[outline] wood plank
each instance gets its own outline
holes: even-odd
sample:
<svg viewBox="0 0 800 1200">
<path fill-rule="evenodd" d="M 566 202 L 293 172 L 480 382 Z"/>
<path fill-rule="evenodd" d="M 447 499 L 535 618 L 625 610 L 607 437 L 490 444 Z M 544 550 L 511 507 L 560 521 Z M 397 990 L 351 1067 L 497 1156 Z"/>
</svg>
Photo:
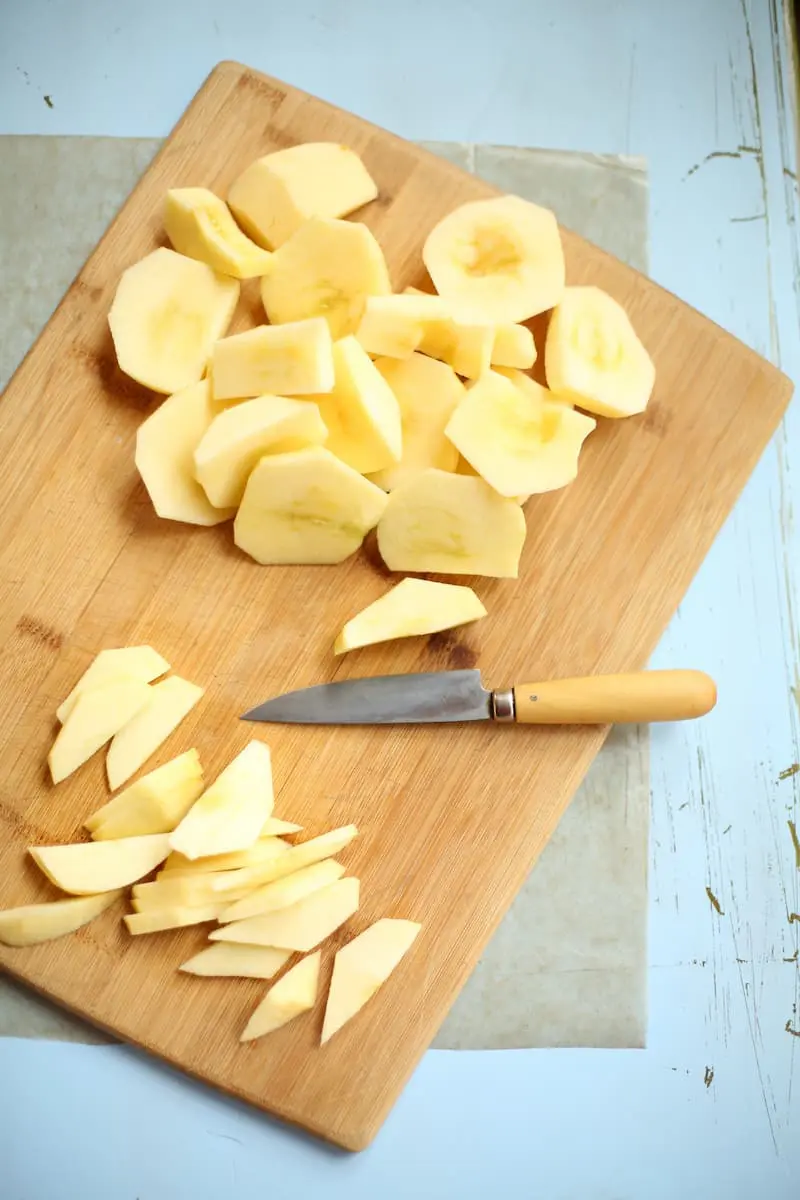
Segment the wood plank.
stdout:
<svg viewBox="0 0 800 1200">
<path fill-rule="evenodd" d="M 27 843 L 70 839 L 105 795 L 100 757 L 54 791 L 42 767 L 53 733 L 53 712 L 93 654 L 103 647 L 151 641 L 181 674 L 206 686 L 208 694 L 164 748 L 162 759 L 196 743 L 211 777 L 253 734 L 235 716 L 273 693 L 335 677 L 480 664 L 486 682 L 499 687 L 517 678 L 629 669 L 645 663 L 777 424 L 791 394 L 791 384 L 767 363 L 671 295 L 565 230 L 569 282 L 597 282 L 625 305 L 657 364 L 659 384 L 647 414 L 625 422 L 604 422 L 587 444 L 576 484 L 528 504 L 529 533 L 519 581 L 477 581 L 491 618 L 453 636 L 372 648 L 335 662 L 330 645 L 344 619 L 386 589 L 386 573 L 372 547 L 338 568 L 260 568 L 233 548 L 229 529 L 191 529 L 156 520 L 133 467 L 133 435 L 154 399 L 116 369 L 105 316 L 121 270 L 161 241 L 160 207 L 166 187 L 201 183 L 222 193 L 251 158 L 305 139 L 344 141 L 360 153 L 380 185 L 381 198 L 361 214 L 383 244 L 396 288 L 424 283 L 419 248 L 433 223 L 460 202 L 492 193 L 487 185 L 354 117 L 234 63 L 214 71 L 97 248 L 6 391 L 0 410 L 0 475 L 5 483 L 0 546 L 0 689 L 9 702 L 0 736 L 0 906 L 52 895 L 24 854 Z M 341 858 L 362 880 L 363 908 L 334 946 L 384 914 L 421 920 L 424 930 L 396 974 L 360 1017 L 319 1050 L 320 1011 L 255 1044 L 239 1046 L 238 1033 L 264 989 L 257 983 L 192 979 L 173 969 L 205 940 L 199 929 L 131 940 L 113 910 L 69 939 L 19 952 L 0 947 L 0 964 L 59 1002 L 228 1092 L 353 1150 L 370 1142 L 568 803 L 604 737 L 604 730 L 486 728 L 330 729 L 264 727 L 258 731 L 273 749 L 279 814 L 302 823 L 310 834 L 353 820 L 363 832 Z M 260 320 L 256 287 L 247 285 L 239 328 Z"/>
</svg>

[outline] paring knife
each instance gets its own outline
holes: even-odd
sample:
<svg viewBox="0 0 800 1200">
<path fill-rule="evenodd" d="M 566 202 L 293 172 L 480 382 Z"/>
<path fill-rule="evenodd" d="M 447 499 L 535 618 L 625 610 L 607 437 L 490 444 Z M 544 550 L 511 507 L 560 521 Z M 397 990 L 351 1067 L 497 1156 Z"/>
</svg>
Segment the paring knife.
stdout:
<svg viewBox="0 0 800 1200">
<path fill-rule="evenodd" d="M 442 723 L 485 720 L 531 724 L 576 724 L 643 723 L 698 718 L 712 709 L 716 701 L 716 686 L 709 676 L 695 670 L 665 670 L 520 684 L 510 689 L 492 691 L 483 687 L 478 669 L 361 678 L 314 686 L 280 695 L 244 713 L 241 719 L 260 722 L 339 725 Z"/>
</svg>

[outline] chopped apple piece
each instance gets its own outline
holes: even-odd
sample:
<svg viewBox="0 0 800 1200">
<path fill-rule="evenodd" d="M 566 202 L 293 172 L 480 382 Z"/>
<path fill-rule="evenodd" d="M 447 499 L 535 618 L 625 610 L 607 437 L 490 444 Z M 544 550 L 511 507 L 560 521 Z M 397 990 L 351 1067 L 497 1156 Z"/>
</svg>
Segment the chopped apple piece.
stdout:
<svg viewBox="0 0 800 1200">
<path fill-rule="evenodd" d="M 325 1043 L 366 1004 L 397 966 L 417 937 L 421 926 L 416 922 L 384 918 L 379 920 L 337 952 L 334 965 L 324 1019 L 321 1044 Z"/>
<path fill-rule="evenodd" d="M 325 442 L 328 432 L 316 403 L 277 396 L 264 396 L 235 405 L 216 416 L 194 453 L 195 474 L 210 501 L 216 507 L 238 506 L 243 496 L 248 477 L 263 455 L 297 450 Z"/>
<path fill-rule="evenodd" d="M 0 911 L 0 943 L 15 947 L 24 947 L 59 938 L 76 930 L 94 919 L 117 900 L 122 894 L 121 889 L 94 895 L 83 896 L 73 899 L 24 906 Z"/>
<path fill-rule="evenodd" d="M 458 453 L 444 434 L 445 425 L 465 394 L 464 386 L 449 365 L 417 352 L 406 359 L 379 358 L 375 362 L 375 366 L 396 396 L 400 409 L 402 432 L 402 455 L 399 462 L 369 476 L 372 481 L 389 492 L 393 490 L 400 482 L 423 469 L 434 467 L 448 471 L 455 470 Z"/>
<path fill-rule="evenodd" d="M 446 300 L 454 318 L 459 322 L 496 325 L 522 322 L 559 304 L 564 291 L 565 267 L 561 241 L 555 216 L 551 211 L 513 195 L 507 195 L 461 205 L 438 223 L 428 236 L 421 254 L 437 291 Z"/>
<path fill-rule="evenodd" d="M 81 693 L 58 734 L 47 758 L 53 782 L 58 783 L 79 767 L 107 742 L 141 709 L 149 702 L 150 686 L 138 679 L 126 679 L 97 686 Z"/>
<path fill-rule="evenodd" d="M 274 254 L 269 273 L 261 280 L 261 295 L 269 321 L 274 325 L 315 317 L 325 317 L 334 340 L 356 333 L 361 320 L 369 295 L 389 295 L 391 287 L 387 266 L 380 246 L 367 226 L 356 222 L 324 218 L 312 218 L 300 227 Z M 286 388 L 265 388 L 261 391 L 285 392 Z"/>
<path fill-rule="evenodd" d="M 311 1009 L 316 1003 L 321 955 L 317 952 L 303 959 L 288 971 L 269 991 L 253 1013 L 240 1038 L 241 1042 L 251 1041 L 276 1030 L 286 1024 L 298 1015 Z"/>
<path fill-rule="evenodd" d="M 486 609 L 471 588 L 420 579 L 406 578 L 347 622 L 335 643 L 334 652 L 338 654 L 376 643 L 406 637 L 432 633 L 478 620 L 486 616 Z"/>
<path fill-rule="evenodd" d="M 265 979 L 270 979 L 282 968 L 291 956 L 291 952 L 268 947 L 251 946 L 232 943 L 215 943 L 182 964 L 179 969 L 187 973 L 204 977 L 231 977 Z"/>
<path fill-rule="evenodd" d="M 446 363 L 459 375 L 475 380 L 489 369 L 495 338 L 495 328 L 490 325 L 471 325 L 458 323 L 449 317 L 429 322 L 419 345 L 420 352 Z"/>
<path fill-rule="evenodd" d="M 526 532 L 525 518 L 518 504 L 500 496 L 481 479 L 430 469 L 413 476 L 402 483 L 390 494 L 385 512 L 378 525 L 378 546 L 383 560 L 391 570 L 429 573 L 468 574 L 515 579 Z"/>
<path fill-rule="evenodd" d="M 107 753 L 106 766 L 110 788 L 114 791 L 142 766 L 177 727 L 204 694 L 204 689 L 178 676 L 172 676 L 156 684 L 150 686 L 150 701 L 114 737 Z"/>
<path fill-rule="evenodd" d="M 655 381 L 655 367 L 647 351 L 638 337 L 624 308 L 607 293 L 596 287 L 568 287 L 550 319 L 545 348 L 545 365 L 548 384 L 555 391 L 565 395 L 581 408 L 605 417 L 622 418 L 640 413 L 647 407 Z"/>
<path fill-rule="evenodd" d="M 135 462 L 157 514 L 163 518 L 204 526 L 213 526 L 231 518 L 234 509 L 214 508 L 194 476 L 194 452 L 215 416 L 208 379 L 186 388 L 170 397 L 146 419 L 137 432 Z"/>
<path fill-rule="evenodd" d="M 491 365 L 509 368 L 530 368 L 535 363 L 537 356 L 536 348 L 532 332 L 526 326 L 518 324 L 502 324 L 495 327 L 495 337 L 491 357 Z"/>
<path fill-rule="evenodd" d="M 177 905 L 159 910 L 151 910 L 124 915 L 123 920 L 130 934 L 134 936 L 153 933 L 186 927 L 216 920 L 220 910 L 220 905 L 210 904 L 205 906 L 185 907 Z"/>
<path fill-rule="evenodd" d="M 402 452 L 401 417 L 397 397 L 355 337 L 347 337 L 335 343 L 333 350 L 335 381 L 333 390 L 329 394 L 313 396 L 328 432 L 325 448 L 359 473 L 376 471 L 400 460 Z"/>
<path fill-rule="evenodd" d="M 120 369 L 133 379 L 159 393 L 172 394 L 200 381 L 208 363 L 214 342 L 226 332 L 238 300 L 240 288 L 237 280 L 218 274 L 205 264 L 165 248 L 159 248 L 123 272 L 109 314 L 109 324 Z"/>
<path fill-rule="evenodd" d="M 279 247 L 308 220 L 314 217 L 341 218 L 376 198 L 378 189 L 358 156 L 349 148 L 334 142 L 301 143 L 255 160 L 236 180 L 228 193 L 228 202 L 242 228 L 259 244 L 269 249 Z"/>
<path fill-rule="evenodd" d="M 271 254 L 245 236 L 236 224 L 225 202 L 205 187 L 174 188 L 167 192 L 164 219 L 165 231 L 175 250 L 182 254 L 205 263 L 216 271 L 242 280 L 263 275 L 269 268 Z"/>
<path fill-rule="evenodd" d="M 328 326 L 322 316 L 283 325 L 261 326 L 218 340 L 213 349 L 212 380 L 214 399 L 218 401 L 256 397 L 267 394 L 292 396 L 331 391 L 334 381 L 332 342 Z"/>
<path fill-rule="evenodd" d="M 157 834 L 106 841 L 29 848 L 30 855 L 49 880 L 63 891 L 77 895 L 93 895 L 128 886 L 148 874 L 165 859 L 169 851 L 169 835 Z"/>
<path fill-rule="evenodd" d="M 544 388 L 523 370 L 498 366 L 493 366 L 492 371 L 510 380 L 537 404 L 543 399 L 547 399 L 551 403 L 558 403 L 570 408 L 573 407 L 572 401 L 567 397 L 559 393 Z"/>
<path fill-rule="evenodd" d="M 359 900 L 359 880 L 348 876 L 304 897 L 301 901 L 282 909 L 225 925 L 209 934 L 209 940 L 268 946 L 301 952 L 308 952 L 327 938 L 357 911 Z"/>
<path fill-rule="evenodd" d="M 161 875 L 173 872 L 190 873 L 201 873 L 209 871 L 226 871 L 268 862 L 288 852 L 291 847 L 276 836 L 266 836 L 262 833 L 257 841 L 243 850 L 228 853 L 218 854 L 192 860 L 176 852 L 171 853 L 164 866 Z"/>
<path fill-rule="evenodd" d="M 451 418 L 446 430 L 449 439 L 487 482 L 501 495 L 509 497 L 542 493 L 563 487 L 576 478 L 580 451 L 585 438 L 595 429 L 596 421 L 561 404 L 551 404 L 543 397 L 536 405 L 530 396 L 508 379 L 489 371 L 485 376 L 471 387 Z"/>
<path fill-rule="evenodd" d="M 270 817 L 265 823 L 260 834 L 260 838 L 275 837 L 296 833 L 302 831 L 303 827 L 299 825 L 276 818 Z"/>
<path fill-rule="evenodd" d="M 443 300 L 437 296 L 407 292 L 402 294 L 368 297 L 357 333 L 357 339 L 367 353 L 404 360 L 419 347 L 430 321 L 446 319 L 448 315 Z"/>
<path fill-rule="evenodd" d="M 173 874 L 148 883 L 134 885 L 132 892 L 132 903 L 137 911 L 148 911 L 169 908 L 174 906 L 185 907 L 195 907 L 219 903 L 219 895 L 214 891 L 213 882 L 221 873 L 210 871 L 203 873 L 196 873 L 189 875 Z"/>
<path fill-rule="evenodd" d="M 197 749 L 192 749 L 142 777 L 90 816 L 84 823 L 96 841 L 140 835 L 172 832 L 203 790 L 203 772 Z"/>
<path fill-rule="evenodd" d="M 258 839 L 263 824 L 271 814 L 274 801 L 270 751 L 264 743 L 253 740 L 240 752 L 196 802 L 169 838 L 171 848 L 191 859 L 245 849 Z"/>
<path fill-rule="evenodd" d="M 280 910 L 298 902 L 306 896 L 325 887 L 344 876 L 345 867 L 333 859 L 325 859 L 250 892 L 243 898 L 232 903 L 220 916 L 220 923 L 224 924 L 254 916 Z"/>
<path fill-rule="evenodd" d="M 148 683 L 169 671 L 171 665 L 149 645 L 108 649 L 100 651 L 69 694 L 59 707 L 56 716 L 62 725 L 73 709 L 80 694 L 100 685 L 120 680 L 137 679 L 144 683 Z"/>
<path fill-rule="evenodd" d="M 234 525 L 234 538 L 237 546 L 261 564 L 330 564 L 342 562 L 359 548 L 367 532 L 377 524 L 386 505 L 386 494 L 322 446 L 301 451 L 265 456 L 251 474 Z"/>
<path fill-rule="evenodd" d="M 215 889 L 223 894 L 244 886 L 258 887 L 290 875 L 310 865 L 331 857 L 347 846 L 357 835 L 357 828 L 352 824 L 328 832 L 310 840 L 290 847 L 289 852 L 270 862 L 229 872 L 215 884 Z"/>
</svg>

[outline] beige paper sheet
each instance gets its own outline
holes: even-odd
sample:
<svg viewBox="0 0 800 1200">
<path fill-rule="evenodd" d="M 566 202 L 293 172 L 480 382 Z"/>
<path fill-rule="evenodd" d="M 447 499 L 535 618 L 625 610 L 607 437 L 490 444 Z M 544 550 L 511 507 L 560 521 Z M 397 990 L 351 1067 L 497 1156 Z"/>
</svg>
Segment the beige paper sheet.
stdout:
<svg viewBox="0 0 800 1200">
<path fill-rule="evenodd" d="M 635 1047 L 644 1045 L 646 1022 L 647 835 L 649 820 L 649 778 L 646 730 L 614 730 L 559 827 L 442 1026 L 434 1045 L 446 1049 L 564 1046 Z M 107 225 L 158 148 L 157 140 L 0 136 L 0 303 L 4 317 L 0 353 L 0 388 L 4 386 Z M 499 186 L 554 208 L 562 222 L 641 270 L 647 267 L 647 177 L 642 160 L 491 146 L 425 142 L 430 149 Z M 107 1037 L 9 980 L 0 978 L 0 1035 L 91 1042 L 108 1041 Z"/>
</svg>

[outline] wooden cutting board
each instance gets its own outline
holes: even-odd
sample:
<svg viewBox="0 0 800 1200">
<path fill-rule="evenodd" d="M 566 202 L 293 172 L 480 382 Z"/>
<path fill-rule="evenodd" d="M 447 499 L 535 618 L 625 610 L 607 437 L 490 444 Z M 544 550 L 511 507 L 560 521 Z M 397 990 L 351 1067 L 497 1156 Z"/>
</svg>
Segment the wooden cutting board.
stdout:
<svg viewBox="0 0 800 1200">
<path fill-rule="evenodd" d="M 424 929 L 402 966 L 362 1014 L 320 1050 L 321 1008 L 264 1040 L 241 1047 L 237 1036 L 265 985 L 182 976 L 174 969 L 206 939 L 198 929 L 131 939 L 114 910 L 67 939 L 20 951 L 0 947 L 0 964 L 53 999 L 204 1080 L 352 1150 L 370 1142 L 556 824 L 606 735 L 603 729 L 543 729 L 479 726 L 395 729 L 256 727 L 237 722 L 238 713 L 273 694 L 333 678 L 480 665 L 486 684 L 499 687 L 520 679 L 630 669 L 644 665 L 776 426 L 792 392 L 780 372 L 680 301 L 593 246 L 564 230 L 569 283 L 598 283 L 624 304 L 657 365 L 658 385 L 646 415 L 623 422 L 603 421 L 587 444 L 576 483 L 527 504 L 529 532 L 519 580 L 476 582 L 491 616 L 465 631 L 372 648 L 336 661 L 330 647 L 342 621 L 386 590 L 389 578 L 372 545 L 339 568 L 261 568 L 234 549 L 229 528 L 199 529 L 157 520 L 133 466 L 134 431 L 154 403 L 152 395 L 119 373 L 105 319 L 121 270 L 160 243 L 162 197 L 169 186 L 204 185 L 224 195 L 233 177 L 258 154 L 310 139 L 344 141 L 359 152 L 380 186 L 380 198 L 362 214 L 384 247 L 396 289 L 425 282 L 419 252 L 428 229 L 457 204 L 492 193 L 486 184 L 351 115 L 236 64 L 224 63 L 213 72 L 88 262 L 8 388 L 0 408 L 0 692 L 5 700 L 0 742 L 0 907 L 54 897 L 24 848 L 79 837 L 82 819 L 105 799 L 102 754 L 55 790 L 43 766 L 53 735 L 55 709 L 97 650 L 149 641 L 184 675 L 208 688 L 204 700 L 163 748 L 157 762 L 196 744 L 211 778 L 256 732 L 273 748 L 278 815 L 304 823 L 309 835 L 353 820 L 362 834 L 341 858 L 362 881 L 362 908 L 334 946 L 385 914 L 421 920 Z M 261 321 L 257 287 L 249 284 L 238 328 Z"/>
</svg>

